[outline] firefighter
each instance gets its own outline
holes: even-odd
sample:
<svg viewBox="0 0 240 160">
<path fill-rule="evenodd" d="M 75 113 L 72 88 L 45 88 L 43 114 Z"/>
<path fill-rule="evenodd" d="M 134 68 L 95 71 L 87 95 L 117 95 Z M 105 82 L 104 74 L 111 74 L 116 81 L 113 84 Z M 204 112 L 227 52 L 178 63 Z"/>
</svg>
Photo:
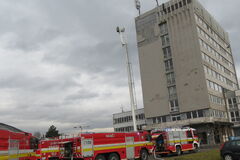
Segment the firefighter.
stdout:
<svg viewBox="0 0 240 160">
<path fill-rule="evenodd" d="M 157 138 L 156 140 L 157 148 L 158 151 L 164 151 L 164 138 L 162 134 L 160 134 Z"/>
</svg>

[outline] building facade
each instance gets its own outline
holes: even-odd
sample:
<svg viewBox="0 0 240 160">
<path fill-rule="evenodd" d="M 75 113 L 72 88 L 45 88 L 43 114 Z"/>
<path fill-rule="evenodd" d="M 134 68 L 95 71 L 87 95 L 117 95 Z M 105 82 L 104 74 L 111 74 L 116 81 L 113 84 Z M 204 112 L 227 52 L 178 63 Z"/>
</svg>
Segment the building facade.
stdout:
<svg viewBox="0 0 240 160">
<path fill-rule="evenodd" d="M 239 136 L 240 138 L 240 90 L 238 90 L 234 92 L 230 91 L 227 91 L 226 94 L 227 104 L 228 108 L 230 120 L 234 125 L 233 127 L 234 133 L 235 136 Z"/>
<path fill-rule="evenodd" d="M 126 111 L 128 112 L 124 112 L 113 114 L 113 123 L 114 131 L 117 132 L 130 132 L 134 130 L 133 127 L 132 112 L 130 111 Z M 142 130 L 143 127 L 146 126 L 146 122 L 144 113 L 144 109 L 143 108 L 141 109 L 137 109 L 135 110 L 136 118 L 137 128 L 138 130 Z"/>
<path fill-rule="evenodd" d="M 238 83 L 228 35 L 224 30 L 197 0 L 171 0 L 139 16 L 135 19 L 136 23 L 137 38 L 142 85 L 145 114 L 148 128 L 155 128 L 178 127 L 188 126 L 196 128 L 203 143 L 208 144 L 220 143 L 227 140 L 228 137 L 233 135 L 231 128 L 233 124 L 230 120 L 227 107 L 224 91 L 234 91 L 238 89 Z"/>
</svg>

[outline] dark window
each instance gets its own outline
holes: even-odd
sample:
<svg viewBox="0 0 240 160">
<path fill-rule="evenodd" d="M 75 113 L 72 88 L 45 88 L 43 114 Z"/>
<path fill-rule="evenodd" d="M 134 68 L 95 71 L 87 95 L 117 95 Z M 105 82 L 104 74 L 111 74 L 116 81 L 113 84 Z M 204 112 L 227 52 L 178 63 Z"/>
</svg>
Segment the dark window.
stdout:
<svg viewBox="0 0 240 160">
<path fill-rule="evenodd" d="M 226 142 L 224 146 L 225 147 L 229 147 L 230 143 L 231 142 Z"/>
<path fill-rule="evenodd" d="M 163 116 L 162 118 L 162 122 L 166 122 L 166 116 Z"/>
<path fill-rule="evenodd" d="M 166 23 L 161 23 L 159 26 L 160 29 L 160 33 L 163 34 L 168 32 L 167 23 L 165 22 Z"/>
<path fill-rule="evenodd" d="M 176 3 L 175 6 L 176 9 L 178 9 L 178 3 Z"/>
<path fill-rule="evenodd" d="M 192 135 L 191 131 L 187 131 L 187 137 L 190 138 L 192 137 Z"/>
<path fill-rule="evenodd" d="M 198 117 L 203 117 L 203 110 L 199 110 L 198 113 Z"/>
<path fill-rule="evenodd" d="M 234 118 L 234 112 L 231 112 L 231 117 Z"/>
<path fill-rule="evenodd" d="M 172 12 L 171 11 L 169 6 L 167 9 L 168 9 L 168 13 Z"/>
<path fill-rule="evenodd" d="M 172 117 L 172 121 L 176 121 L 177 120 L 176 117 Z"/>
<path fill-rule="evenodd" d="M 174 107 L 174 101 L 170 101 L 170 106 L 173 107 Z"/>
<path fill-rule="evenodd" d="M 171 8 L 172 11 L 174 11 L 174 5 L 172 5 Z"/>
<path fill-rule="evenodd" d="M 177 120 L 181 120 L 181 117 L 179 116 L 178 115 Z"/>
<path fill-rule="evenodd" d="M 236 98 L 233 98 L 233 103 L 236 104 L 237 103 Z"/>
<path fill-rule="evenodd" d="M 156 118 L 153 118 L 153 124 L 156 124 Z"/>
<path fill-rule="evenodd" d="M 187 0 L 188 5 L 190 2 L 191 4 L 191 0 Z"/>
<path fill-rule="evenodd" d="M 186 113 L 187 115 L 187 119 L 191 119 L 192 118 L 191 113 L 192 112 L 188 112 Z"/>
<path fill-rule="evenodd" d="M 186 5 L 186 0 L 183 0 L 183 5 Z"/>
<path fill-rule="evenodd" d="M 173 64 L 172 59 L 165 61 L 165 67 L 166 71 L 172 70 L 173 68 Z"/>
<path fill-rule="evenodd" d="M 177 99 L 175 102 L 176 107 L 177 106 L 179 106 L 178 101 Z"/>
<path fill-rule="evenodd" d="M 194 111 L 191 113 L 193 114 L 193 118 L 197 118 L 197 113 L 198 112 Z"/>
<path fill-rule="evenodd" d="M 235 146 L 236 145 L 236 141 L 232 141 L 231 143 L 230 141 L 230 146 Z"/>
<path fill-rule="evenodd" d="M 164 2 L 162 5 L 163 10 L 165 13 L 166 15 L 166 10 Z"/>
<path fill-rule="evenodd" d="M 235 113 L 236 117 L 239 117 L 239 112 L 237 110 Z"/>
<path fill-rule="evenodd" d="M 170 58 L 171 56 L 171 51 L 170 47 L 165 47 L 167 48 L 163 48 L 164 58 Z"/>
<path fill-rule="evenodd" d="M 228 102 L 231 106 L 232 102 L 231 99 L 228 99 Z"/>
<path fill-rule="evenodd" d="M 179 2 L 179 7 L 182 7 L 182 2 Z"/>
</svg>

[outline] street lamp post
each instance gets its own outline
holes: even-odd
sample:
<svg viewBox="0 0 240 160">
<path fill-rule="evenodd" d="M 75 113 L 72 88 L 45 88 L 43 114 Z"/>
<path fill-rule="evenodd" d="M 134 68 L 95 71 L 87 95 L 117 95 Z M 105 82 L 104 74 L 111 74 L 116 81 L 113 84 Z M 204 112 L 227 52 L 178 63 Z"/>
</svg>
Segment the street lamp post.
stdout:
<svg viewBox="0 0 240 160">
<path fill-rule="evenodd" d="M 123 47 L 125 47 L 126 55 L 126 61 L 127 67 L 128 79 L 129 89 L 131 105 L 132 114 L 133 124 L 134 131 L 137 131 L 136 121 L 135 112 L 135 108 L 137 108 L 137 106 L 135 100 L 136 100 L 134 96 L 133 85 L 133 81 L 131 69 L 130 65 L 128 49 L 128 45 L 124 37 L 123 33 L 125 32 L 125 28 L 121 28 L 121 30 L 118 26 L 116 30 L 119 33 L 122 46 Z"/>
<path fill-rule="evenodd" d="M 80 132 L 79 136 L 81 137 L 82 132 L 83 128 L 88 128 L 90 126 L 74 126 L 76 127 L 72 127 L 76 129 L 79 128 L 80 128 Z"/>
</svg>

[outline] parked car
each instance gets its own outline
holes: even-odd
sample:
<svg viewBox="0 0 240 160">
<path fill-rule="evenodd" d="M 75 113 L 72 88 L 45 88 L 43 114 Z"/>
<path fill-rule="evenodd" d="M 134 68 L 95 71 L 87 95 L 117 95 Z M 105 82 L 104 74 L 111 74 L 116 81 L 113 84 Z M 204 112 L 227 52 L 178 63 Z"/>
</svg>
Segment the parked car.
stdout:
<svg viewBox="0 0 240 160">
<path fill-rule="evenodd" d="M 240 160 L 240 140 L 233 140 L 226 142 L 221 146 L 220 151 L 221 157 L 225 160 Z"/>
</svg>

